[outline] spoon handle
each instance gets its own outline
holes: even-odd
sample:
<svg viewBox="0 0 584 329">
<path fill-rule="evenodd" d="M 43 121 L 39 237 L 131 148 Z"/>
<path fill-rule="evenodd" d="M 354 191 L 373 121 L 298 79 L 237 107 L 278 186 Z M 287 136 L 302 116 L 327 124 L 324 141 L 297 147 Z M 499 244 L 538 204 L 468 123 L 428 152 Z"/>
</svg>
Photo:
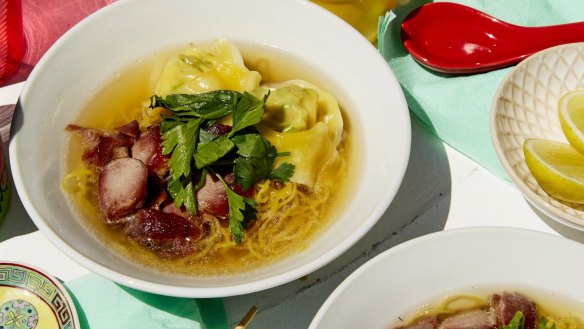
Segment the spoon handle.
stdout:
<svg viewBox="0 0 584 329">
<path fill-rule="evenodd" d="M 577 22 L 575 23 L 538 27 L 529 27 L 525 36 L 525 42 L 530 46 L 534 47 L 535 52 L 551 47 L 563 44 L 579 42 L 584 42 L 584 22 Z"/>
</svg>

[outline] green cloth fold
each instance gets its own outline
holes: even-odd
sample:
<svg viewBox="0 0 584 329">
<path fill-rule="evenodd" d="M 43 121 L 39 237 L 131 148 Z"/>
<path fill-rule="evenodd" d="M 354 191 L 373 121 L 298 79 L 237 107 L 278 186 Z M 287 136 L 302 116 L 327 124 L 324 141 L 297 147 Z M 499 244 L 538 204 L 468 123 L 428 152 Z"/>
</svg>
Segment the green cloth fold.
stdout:
<svg viewBox="0 0 584 329">
<path fill-rule="evenodd" d="M 130 328 L 151 329 L 228 329 L 227 321 L 222 299 L 196 299 L 172 297 L 153 294 L 136 290 L 116 284 L 95 274 L 88 275 L 64 284 L 68 290 L 75 304 L 80 321 L 81 329 L 126 329 Z"/>
<path fill-rule="evenodd" d="M 379 20 L 379 50 L 390 65 L 401 85 L 410 109 L 414 113 L 445 142 L 474 160 L 500 177 L 509 180 L 496 155 L 490 136 L 490 110 L 497 88 L 512 68 L 507 68 L 480 74 L 462 76 L 446 75 L 431 71 L 423 67 L 413 60 L 403 46 L 400 35 L 401 23 L 408 13 L 421 5 L 432 1 L 411 0 L 401 2 L 395 10 Z M 460 0 L 455 2 L 472 7 L 509 23 L 525 26 L 542 26 L 575 22 L 584 20 L 584 2 L 580 0 Z"/>
</svg>

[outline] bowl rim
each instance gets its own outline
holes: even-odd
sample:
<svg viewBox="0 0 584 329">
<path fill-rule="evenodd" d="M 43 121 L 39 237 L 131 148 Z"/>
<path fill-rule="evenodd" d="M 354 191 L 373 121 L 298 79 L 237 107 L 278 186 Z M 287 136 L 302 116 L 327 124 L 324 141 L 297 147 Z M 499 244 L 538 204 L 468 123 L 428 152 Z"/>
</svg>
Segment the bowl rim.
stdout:
<svg viewBox="0 0 584 329">
<path fill-rule="evenodd" d="M 511 227 L 483 226 L 473 227 L 455 228 L 431 233 L 411 239 L 390 248 L 364 263 L 341 282 L 327 298 L 321 306 L 312 320 L 308 329 L 319 329 L 321 323 L 327 314 L 332 308 L 337 300 L 345 290 L 353 284 L 364 274 L 371 268 L 381 263 L 386 262 L 397 254 L 423 246 L 431 246 L 438 241 L 445 240 L 455 240 L 464 238 L 469 235 L 473 236 L 483 237 L 495 234 L 499 235 L 503 234 L 515 237 L 519 236 L 528 237 L 533 237 L 533 241 L 540 241 L 545 240 L 557 244 L 571 245 L 574 248 L 581 248 L 584 252 L 584 246 L 578 242 L 569 239 L 562 236 L 531 229 Z"/>
<path fill-rule="evenodd" d="M 565 48 L 584 47 L 584 42 L 576 42 L 557 46 L 545 49 L 533 55 L 522 61 L 504 76 L 497 89 L 491 105 L 490 116 L 490 133 L 495 152 L 505 170 L 514 184 L 520 191 L 528 202 L 545 215 L 551 219 L 563 225 L 576 230 L 584 232 L 584 225 L 580 225 L 584 219 L 562 211 L 546 202 L 524 183 L 510 164 L 503 151 L 499 134 L 497 128 L 497 119 L 499 115 L 498 106 L 499 101 L 507 83 L 511 77 L 519 71 L 522 70 L 532 62 L 537 60 L 546 55 Z"/>
<path fill-rule="evenodd" d="M 155 282 L 136 278 L 113 270 L 90 259 L 63 240 L 59 236 L 45 221 L 31 200 L 25 183 L 23 179 L 25 175 L 17 164 L 17 152 L 16 145 L 19 138 L 18 134 L 11 134 L 9 149 L 10 160 L 14 185 L 26 211 L 42 233 L 61 251 L 69 257 L 84 267 L 115 282 L 135 289 L 168 296 L 204 298 L 236 296 L 272 288 L 294 280 L 313 272 L 336 259 L 361 239 L 375 224 L 381 217 L 390 205 L 403 181 L 408 164 L 411 147 L 411 129 L 409 125 L 409 113 L 404 94 L 399 87 L 399 98 L 395 101 L 400 104 L 400 114 L 394 119 L 406 122 L 408 127 L 404 127 L 403 146 L 400 153 L 394 158 L 395 170 L 393 174 L 395 181 L 390 188 L 386 189 L 384 195 L 370 217 L 363 221 L 362 225 L 340 244 L 324 253 L 319 257 L 292 270 L 258 280 L 246 283 L 221 286 L 197 287 Z M 60 37 L 43 56 L 33 70 L 24 86 L 20 97 L 26 98 L 32 88 L 30 81 L 34 81 L 35 76 L 42 74 L 49 59 L 69 36 L 74 35 L 86 24 L 105 15 L 110 11 L 139 2 L 141 0 L 126 0 L 112 3 L 102 8 L 85 18 Z M 396 86 L 400 86 L 389 66 L 371 43 L 348 24 L 341 19 L 317 5 L 307 0 L 295 0 L 300 4 L 311 7 L 311 10 L 319 10 L 321 15 L 326 15 L 344 26 L 344 32 L 349 34 L 356 41 L 360 42 L 363 48 L 368 47 L 371 54 L 371 59 L 378 62 L 378 66 L 389 80 L 393 80 Z"/>
</svg>

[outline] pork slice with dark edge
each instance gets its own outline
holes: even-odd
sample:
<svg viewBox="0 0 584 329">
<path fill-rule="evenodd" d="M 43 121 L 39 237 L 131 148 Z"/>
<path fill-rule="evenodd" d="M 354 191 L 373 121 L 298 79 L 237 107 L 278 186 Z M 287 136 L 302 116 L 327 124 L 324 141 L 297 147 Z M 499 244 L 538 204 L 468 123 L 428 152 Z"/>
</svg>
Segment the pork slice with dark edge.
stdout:
<svg viewBox="0 0 584 329">
<path fill-rule="evenodd" d="M 103 167 L 99 175 L 98 188 L 99 205 L 105 216 L 109 219 L 114 219 L 125 215 L 136 210 L 144 204 L 147 194 L 148 169 L 140 160 L 129 158 L 122 158 L 113 161 Z"/>
<path fill-rule="evenodd" d="M 497 321 L 497 326 L 501 327 L 509 324 L 517 312 L 522 311 L 524 318 L 524 329 L 536 329 L 536 307 L 533 301 L 532 301 L 525 296 L 516 292 L 511 293 L 506 291 L 500 294 L 495 294 L 490 297 L 491 311 L 495 316 Z"/>
<path fill-rule="evenodd" d="M 187 255 L 193 251 L 195 246 L 195 242 L 201 237 L 201 229 L 193 224 L 188 220 L 182 217 L 172 213 L 168 213 L 153 209 L 141 209 L 137 211 L 135 218 L 130 223 L 128 227 L 128 232 L 129 236 L 140 244 L 153 251 L 163 257 L 170 258 L 181 257 Z"/>
</svg>

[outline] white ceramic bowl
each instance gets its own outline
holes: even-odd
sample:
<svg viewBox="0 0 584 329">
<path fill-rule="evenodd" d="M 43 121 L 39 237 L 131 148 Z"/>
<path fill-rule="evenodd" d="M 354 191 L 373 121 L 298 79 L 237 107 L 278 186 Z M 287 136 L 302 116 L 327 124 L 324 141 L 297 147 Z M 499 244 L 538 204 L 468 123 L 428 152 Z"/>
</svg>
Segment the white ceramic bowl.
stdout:
<svg viewBox="0 0 584 329">
<path fill-rule="evenodd" d="M 578 230 L 584 230 L 584 206 L 561 202 L 549 196 L 539 185 L 527 167 L 523 151 L 523 143 L 528 138 L 537 138 L 553 140 L 568 143 L 560 127 L 558 102 L 563 94 L 578 89 L 584 89 L 584 43 L 576 43 L 551 48 L 535 54 L 518 64 L 506 77 L 497 91 L 491 108 L 491 135 L 496 152 L 506 171 L 512 180 L 528 201 L 550 218 Z"/>
<path fill-rule="evenodd" d="M 472 228 L 443 231 L 414 239 L 390 249 L 364 264 L 339 285 L 321 307 L 308 329 L 350 328 L 389 329 L 400 322 L 400 318 L 407 320 L 419 310 L 454 294 L 471 294 L 480 295 L 509 290 L 517 290 L 534 298 L 545 298 L 553 302 L 568 300 L 572 302 L 569 306 L 571 310 L 584 310 L 584 263 L 577 261 L 584 253 L 584 245 L 565 238 L 535 231 L 496 227 L 490 228 Z"/>
<path fill-rule="evenodd" d="M 371 228 L 384 212 L 396 193 L 404 175 L 409 156 L 411 134 L 408 110 L 400 87 L 388 65 L 369 42 L 342 20 L 308 1 L 234 0 L 123 0 L 106 7 L 71 29 L 48 51 L 35 68 L 22 91 L 19 108 L 15 117 L 9 151 L 15 186 L 26 209 L 37 226 L 58 248 L 85 267 L 118 283 L 145 291 L 174 296 L 205 297 L 237 295 L 269 288 L 303 276 L 326 264 L 349 248 Z M 91 236 L 73 213 L 61 188 L 64 133 L 65 125 L 73 121 L 84 102 L 121 69 L 140 58 L 155 52 L 190 43 L 209 43 L 218 38 L 225 38 L 235 43 L 249 43 L 278 49 L 300 59 L 334 83 L 326 88 L 337 97 L 359 134 L 357 139 L 362 170 L 352 191 L 351 202 L 336 220 L 303 252 L 252 272 L 219 277 L 179 277 L 143 269 L 120 258 Z"/>
</svg>

